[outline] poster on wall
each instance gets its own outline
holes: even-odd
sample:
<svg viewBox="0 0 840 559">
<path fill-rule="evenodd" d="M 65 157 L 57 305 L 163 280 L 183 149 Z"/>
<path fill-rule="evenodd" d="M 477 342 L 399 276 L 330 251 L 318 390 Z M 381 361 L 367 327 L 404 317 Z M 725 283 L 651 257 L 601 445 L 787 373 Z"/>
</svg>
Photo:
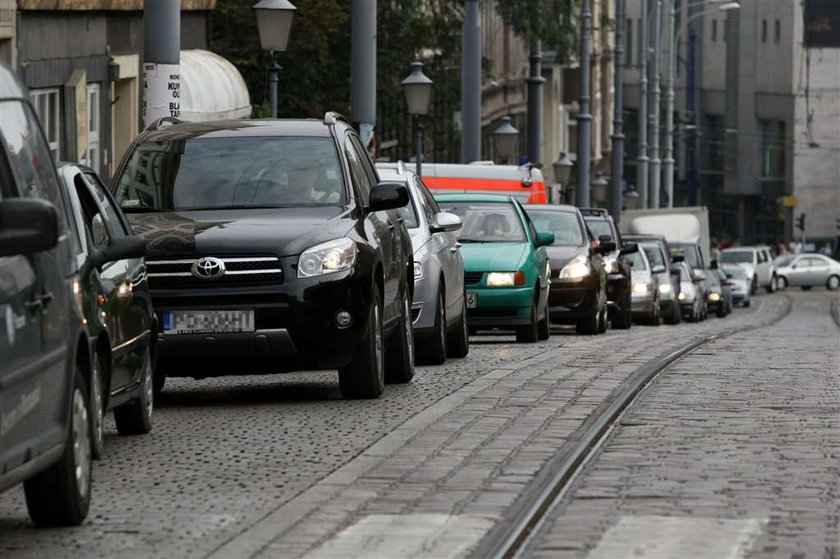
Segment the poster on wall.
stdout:
<svg viewBox="0 0 840 559">
<path fill-rule="evenodd" d="M 144 91 L 143 114 L 144 126 L 147 126 L 156 120 L 163 117 L 180 117 L 181 90 L 180 65 L 176 64 L 165 64 L 145 63 L 144 68 Z"/>
</svg>

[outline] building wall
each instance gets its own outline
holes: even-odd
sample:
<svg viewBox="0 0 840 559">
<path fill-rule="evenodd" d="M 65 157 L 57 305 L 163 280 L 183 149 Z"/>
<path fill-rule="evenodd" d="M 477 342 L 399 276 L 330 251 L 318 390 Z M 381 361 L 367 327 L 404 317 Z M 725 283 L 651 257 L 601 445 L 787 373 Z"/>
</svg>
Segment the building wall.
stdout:
<svg viewBox="0 0 840 559">
<path fill-rule="evenodd" d="M 15 0 L 0 0 L 0 61 L 14 67 L 16 63 L 17 53 L 16 37 L 17 21 Z"/>
</svg>

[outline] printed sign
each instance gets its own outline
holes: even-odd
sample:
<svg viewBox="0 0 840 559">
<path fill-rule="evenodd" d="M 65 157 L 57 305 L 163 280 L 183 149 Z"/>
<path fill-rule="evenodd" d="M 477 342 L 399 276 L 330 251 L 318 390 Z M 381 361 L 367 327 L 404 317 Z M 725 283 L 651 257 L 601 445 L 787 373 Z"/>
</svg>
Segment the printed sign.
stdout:
<svg viewBox="0 0 840 559">
<path fill-rule="evenodd" d="M 163 64 L 145 63 L 144 68 L 144 91 L 143 114 L 144 125 L 147 126 L 161 117 L 180 117 L 181 90 L 180 65 L 174 64 Z"/>
</svg>

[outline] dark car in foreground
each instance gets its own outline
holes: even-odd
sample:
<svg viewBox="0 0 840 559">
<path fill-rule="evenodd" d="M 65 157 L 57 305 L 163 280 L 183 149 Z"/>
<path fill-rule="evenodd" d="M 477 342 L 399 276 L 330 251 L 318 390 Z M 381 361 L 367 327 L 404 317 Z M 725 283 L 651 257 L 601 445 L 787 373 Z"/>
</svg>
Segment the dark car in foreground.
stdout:
<svg viewBox="0 0 840 559">
<path fill-rule="evenodd" d="M 101 458 L 104 445 L 104 415 L 112 409 L 118 433 L 125 435 L 148 433 L 152 429 L 154 346 L 157 329 L 147 282 L 144 259 L 145 244 L 142 239 L 132 236 L 128 223 L 95 172 L 87 167 L 70 163 L 58 165 L 58 173 L 66 192 L 73 213 L 78 251 L 75 259 L 79 279 L 79 300 L 88 341 L 91 367 L 90 381 L 92 434 L 91 442 L 93 457 Z"/>
<path fill-rule="evenodd" d="M 574 324 L 579 333 L 592 335 L 605 332 L 607 324 L 607 278 L 602 255 L 615 251 L 615 243 L 611 241 L 596 244 L 590 234 L 579 210 L 575 206 L 561 205 L 525 205 L 525 209 L 537 229 L 554 233 L 554 242 L 546 248 L 552 273 L 549 294 L 549 313 L 552 322 Z"/>
<path fill-rule="evenodd" d="M 381 182 L 356 132 L 342 117 L 328 112 L 322 120 L 248 120 L 195 123 L 158 122 L 140 135 L 127 152 L 114 180 L 115 198 L 129 218 L 133 231 L 147 240 L 147 269 L 158 325 L 158 390 L 166 375 L 195 377 L 311 369 L 338 369 L 341 394 L 351 398 L 378 398 L 387 382 L 409 382 L 414 374 L 414 346 L 411 311 L 414 281 L 411 239 L 398 209 L 410 203 L 405 184 Z"/>
<path fill-rule="evenodd" d="M 607 276 L 607 296 L 609 309 L 608 313 L 612 327 L 619 329 L 630 328 L 632 317 L 632 303 L 631 296 L 632 286 L 630 269 L 620 256 L 633 253 L 639 249 L 635 243 L 626 243 L 622 237 L 607 210 L 600 208 L 581 208 L 580 210 L 596 244 L 603 242 L 615 242 L 615 248 L 610 252 L 604 254 L 604 264 Z"/>
</svg>

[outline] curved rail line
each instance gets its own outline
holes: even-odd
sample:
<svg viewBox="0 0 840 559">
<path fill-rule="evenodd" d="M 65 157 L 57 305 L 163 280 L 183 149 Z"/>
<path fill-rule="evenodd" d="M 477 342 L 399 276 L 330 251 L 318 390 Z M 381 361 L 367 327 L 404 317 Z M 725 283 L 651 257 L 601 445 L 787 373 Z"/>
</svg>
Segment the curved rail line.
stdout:
<svg viewBox="0 0 840 559">
<path fill-rule="evenodd" d="M 567 440 L 543 468 L 535 479 L 516 500 L 508 513 L 495 526 L 470 554 L 474 557 L 511 558 L 520 556 L 557 503 L 561 501 L 574 480 L 607 439 L 624 414 L 638 398 L 644 389 L 648 386 L 669 366 L 687 354 L 712 341 L 739 333 L 772 326 L 787 317 L 792 309 L 792 300 L 785 295 L 786 306 L 780 314 L 758 324 L 728 329 L 719 334 L 701 336 L 674 350 L 661 355 L 639 368 L 612 393 Z M 836 308 L 840 313 L 840 304 Z M 836 313 L 835 319 L 840 320 Z"/>
</svg>

